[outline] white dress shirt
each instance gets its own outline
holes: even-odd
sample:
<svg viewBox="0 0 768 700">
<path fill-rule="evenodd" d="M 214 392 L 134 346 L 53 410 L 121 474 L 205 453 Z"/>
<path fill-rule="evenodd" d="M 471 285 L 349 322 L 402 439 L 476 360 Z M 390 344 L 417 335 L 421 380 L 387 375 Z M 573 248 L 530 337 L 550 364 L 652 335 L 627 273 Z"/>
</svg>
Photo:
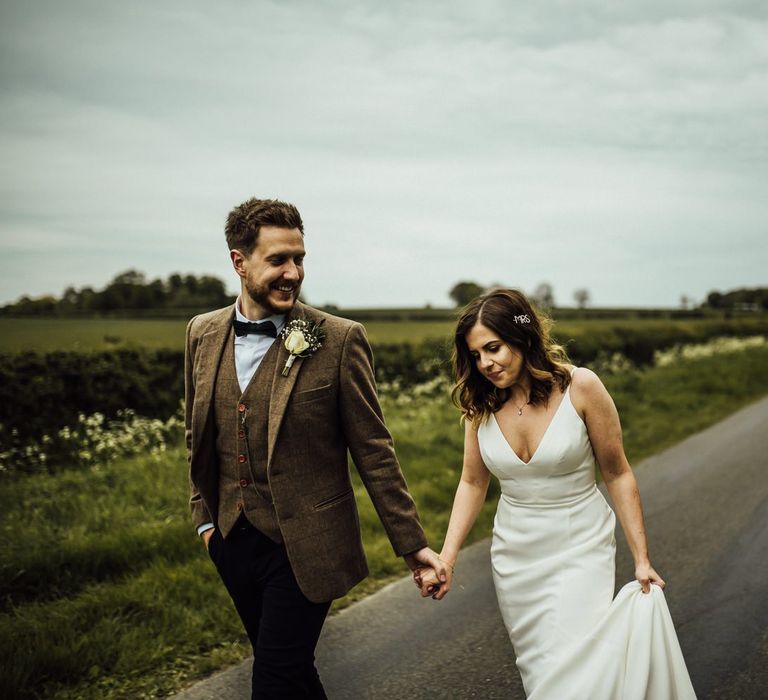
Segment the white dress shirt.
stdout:
<svg viewBox="0 0 768 700">
<path fill-rule="evenodd" d="M 234 349 L 236 370 L 240 391 L 244 392 L 267 352 L 276 339 L 268 335 L 256 334 L 250 334 L 243 336 L 234 336 Z M 285 315 L 273 315 L 257 321 L 260 322 L 271 321 L 275 326 L 279 335 L 285 323 Z M 240 310 L 240 298 L 238 297 L 235 307 L 235 316 L 238 321 L 245 322 L 254 322 L 244 316 Z"/>
<path fill-rule="evenodd" d="M 275 339 L 268 335 L 256 334 L 249 334 L 244 336 L 234 336 L 234 349 L 236 372 L 241 393 L 245 391 L 262 360 L 273 343 Z M 259 320 L 258 322 L 270 321 L 275 325 L 278 335 L 285 324 L 285 315 L 273 315 Z M 235 305 L 235 318 L 242 322 L 256 322 L 245 317 L 241 311 L 241 300 L 238 296 Z M 204 523 L 197 528 L 198 535 L 214 527 L 214 523 Z"/>
</svg>

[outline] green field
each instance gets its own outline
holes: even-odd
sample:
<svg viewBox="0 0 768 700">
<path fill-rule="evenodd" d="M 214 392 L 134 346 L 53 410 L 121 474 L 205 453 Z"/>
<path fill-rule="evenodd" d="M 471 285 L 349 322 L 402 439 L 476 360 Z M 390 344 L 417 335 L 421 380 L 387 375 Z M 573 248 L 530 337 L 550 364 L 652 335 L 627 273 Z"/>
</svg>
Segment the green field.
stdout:
<svg viewBox="0 0 768 700">
<path fill-rule="evenodd" d="M 186 322 L 178 319 L 166 320 L 84 319 L 50 319 L 0 318 L 0 352 L 14 352 L 34 350 L 45 352 L 57 350 L 79 351 L 108 350 L 123 347 L 139 346 L 157 349 L 166 348 L 183 348 Z"/>
<path fill-rule="evenodd" d="M 140 346 L 155 349 L 168 348 L 183 349 L 186 321 L 177 319 L 164 320 L 98 319 L 18 319 L 0 318 L 0 352 L 16 352 L 34 350 L 41 352 L 60 350 L 90 351 Z M 371 342 L 419 342 L 425 339 L 449 337 L 453 327 L 453 321 L 370 321 L 365 324 Z"/>
<path fill-rule="evenodd" d="M 0 352 L 71 350 L 84 351 L 114 349 L 120 347 L 183 348 L 186 321 L 177 319 L 161 320 L 101 319 L 38 319 L 0 318 Z M 583 338 L 598 333 L 620 333 L 621 329 L 639 330 L 651 336 L 660 330 L 677 329 L 681 336 L 708 328 L 724 326 L 722 319 L 629 319 L 601 319 L 569 320 L 555 325 L 555 332 L 562 340 Z M 427 339 L 450 339 L 454 326 L 453 320 L 394 321 L 374 320 L 364 322 L 371 343 L 418 343 Z M 767 332 L 768 320 L 762 316 L 751 318 L 741 318 L 729 324 L 743 334 Z"/>
<path fill-rule="evenodd" d="M 104 699 L 164 697 L 188 682 L 249 654 L 248 644 L 224 589 L 190 524 L 186 504 L 186 460 L 179 440 L 165 455 L 137 457 L 91 468 L 25 476 L 5 481 L 0 490 L 0 532 L 4 541 L 0 556 L 0 668 L 0 698 Z M 631 369 L 605 379 L 623 417 L 626 448 L 632 462 L 658 451 L 711 424 L 749 402 L 768 393 L 768 348 L 757 348 L 644 370 Z M 426 398 L 415 392 L 383 397 L 383 406 L 408 481 L 433 546 L 440 547 L 460 469 L 462 432 L 446 394 Z M 336 605 L 336 609 L 406 573 L 403 561 L 395 558 L 373 508 L 357 478 L 354 482 L 372 576 Z M 495 482 L 471 540 L 489 535 L 498 489 Z M 461 558 L 457 567 L 457 585 L 461 585 Z"/>
</svg>

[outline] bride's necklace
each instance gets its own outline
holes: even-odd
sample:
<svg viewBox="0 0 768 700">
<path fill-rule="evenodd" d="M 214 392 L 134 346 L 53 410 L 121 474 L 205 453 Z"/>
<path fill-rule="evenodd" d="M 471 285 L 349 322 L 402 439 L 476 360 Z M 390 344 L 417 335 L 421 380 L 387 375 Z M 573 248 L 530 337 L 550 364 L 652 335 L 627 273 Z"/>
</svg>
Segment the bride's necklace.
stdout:
<svg viewBox="0 0 768 700">
<path fill-rule="evenodd" d="M 518 412 L 518 416 L 522 416 L 523 412 L 523 408 L 531 404 L 531 399 L 529 398 L 525 403 L 518 405 L 514 399 L 510 396 L 510 400 L 512 400 L 514 406 L 517 408 Z"/>
</svg>

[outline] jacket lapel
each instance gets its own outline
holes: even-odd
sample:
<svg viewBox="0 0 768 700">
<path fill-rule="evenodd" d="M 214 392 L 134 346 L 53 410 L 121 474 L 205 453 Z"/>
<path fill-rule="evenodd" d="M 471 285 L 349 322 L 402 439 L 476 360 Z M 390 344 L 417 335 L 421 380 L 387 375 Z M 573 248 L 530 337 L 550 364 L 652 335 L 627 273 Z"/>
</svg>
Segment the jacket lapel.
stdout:
<svg viewBox="0 0 768 700">
<path fill-rule="evenodd" d="M 270 466 L 277 438 L 290 396 L 303 364 L 303 358 L 297 357 L 294 362 L 287 377 L 281 375 L 290 353 L 285 349 L 282 337 L 279 341 L 278 355 L 276 362 L 271 391 L 268 428 L 267 459 L 267 470 Z M 294 320 L 302 320 L 306 318 L 306 311 L 304 305 L 297 301 L 293 308 L 286 318 L 286 325 Z"/>
</svg>

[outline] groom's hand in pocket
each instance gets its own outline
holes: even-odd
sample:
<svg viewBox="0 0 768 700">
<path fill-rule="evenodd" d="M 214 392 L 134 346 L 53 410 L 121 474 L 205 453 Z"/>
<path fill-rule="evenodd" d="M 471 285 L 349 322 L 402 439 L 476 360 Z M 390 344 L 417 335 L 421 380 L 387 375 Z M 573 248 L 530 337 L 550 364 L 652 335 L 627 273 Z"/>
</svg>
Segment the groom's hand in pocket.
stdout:
<svg viewBox="0 0 768 700">
<path fill-rule="evenodd" d="M 201 537 L 203 540 L 206 550 L 208 550 L 210 540 L 214 532 L 215 528 L 211 528 L 201 533 Z"/>
</svg>

